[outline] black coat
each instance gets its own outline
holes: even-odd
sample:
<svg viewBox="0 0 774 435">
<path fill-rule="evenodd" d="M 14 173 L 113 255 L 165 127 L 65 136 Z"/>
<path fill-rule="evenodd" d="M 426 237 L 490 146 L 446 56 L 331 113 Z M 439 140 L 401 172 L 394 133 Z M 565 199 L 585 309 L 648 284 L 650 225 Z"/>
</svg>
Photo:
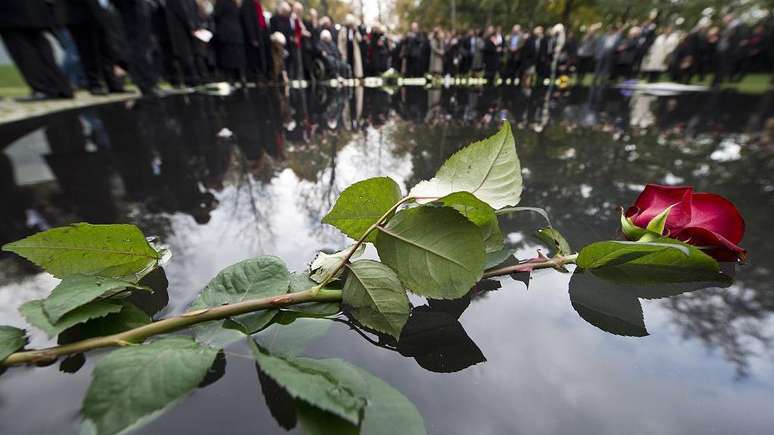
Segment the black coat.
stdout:
<svg viewBox="0 0 774 435">
<path fill-rule="evenodd" d="M 165 16 L 170 44 L 175 57 L 186 62 L 193 60 L 193 39 L 192 32 L 196 30 L 198 18 L 195 0 L 166 0 Z"/>
<path fill-rule="evenodd" d="M 234 0 L 218 0 L 215 5 L 213 16 L 215 23 L 215 39 L 218 44 L 234 44 L 243 45 L 245 42 L 245 34 L 242 27 L 242 14 L 239 7 Z"/>
<path fill-rule="evenodd" d="M 0 29 L 11 28 L 45 29 L 58 27 L 62 25 L 64 20 L 64 15 L 62 6 L 60 2 L 51 3 L 45 0 L 0 0 Z"/>
<path fill-rule="evenodd" d="M 270 29 L 271 33 L 278 32 L 282 33 L 286 37 L 287 48 L 295 48 L 295 35 L 290 21 L 290 17 L 285 17 L 277 15 L 273 15 L 270 20 Z"/>
<path fill-rule="evenodd" d="M 497 49 L 499 48 L 491 41 L 491 38 L 487 38 L 485 41 L 483 51 L 483 61 L 485 70 L 490 73 L 495 72 L 499 69 L 500 63 L 500 54 Z"/>
<path fill-rule="evenodd" d="M 267 74 L 269 70 L 271 55 L 271 44 L 269 36 L 269 24 L 267 20 L 265 30 L 260 28 L 254 0 L 243 0 L 241 10 L 242 26 L 244 34 L 244 40 L 247 50 L 247 62 L 249 67 L 262 73 Z"/>
</svg>

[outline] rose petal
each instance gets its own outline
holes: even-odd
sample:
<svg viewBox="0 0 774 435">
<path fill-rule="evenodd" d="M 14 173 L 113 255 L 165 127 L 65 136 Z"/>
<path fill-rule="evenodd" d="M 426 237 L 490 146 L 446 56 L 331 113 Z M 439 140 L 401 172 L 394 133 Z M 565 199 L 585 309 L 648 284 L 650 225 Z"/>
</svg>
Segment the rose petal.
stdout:
<svg viewBox="0 0 774 435">
<path fill-rule="evenodd" d="M 737 244 L 742 240 L 745 229 L 745 223 L 741 215 L 735 206 L 727 199 L 721 196 L 710 193 L 694 193 L 692 200 L 692 210 L 690 222 L 685 226 L 702 228 L 708 230 L 721 236 L 733 244 Z"/>
<path fill-rule="evenodd" d="M 691 214 L 692 187 L 676 186 L 667 186 L 652 184 L 648 184 L 643 191 L 638 197 L 634 206 L 638 212 L 635 216 L 631 216 L 634 224 L 640 227 L 645 228 L 649 222 L 666 208 L 672 206 L 672 208 L 667 218 L 665 228 L 671 233 L 677 232 L 690 222 Z"/>
<path fill-rule="evenodd" d="M 703 251 L 714 258 L 720 261 L 736 261 L 741 258 L 745 257 L 746 251 L 721 235 L 704 228 L 696 227 L 687 227 L 671 237 L 695 246 L 705 248 Z"/>
</svg>

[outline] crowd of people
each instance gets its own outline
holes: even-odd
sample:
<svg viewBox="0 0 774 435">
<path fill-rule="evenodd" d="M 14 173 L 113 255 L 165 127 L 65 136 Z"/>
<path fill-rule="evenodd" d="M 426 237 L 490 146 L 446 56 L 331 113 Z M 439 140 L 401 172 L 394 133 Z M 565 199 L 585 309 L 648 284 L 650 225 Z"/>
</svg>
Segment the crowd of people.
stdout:
<svg viewBox="0 0 774 435">
<path fill-rule="evenodd" d="M 531 86 L 544 83 L 549 76 L 576 76 L 581 83 L 587 74 L 593 74 L 595 84 L 620 79 L 645 78 L 652 81 L 662 79 L 683 82 L 713 74 L 715 84 L 741 79 L 747 71 L 771 71 L 773 62 L 772 30 L 769 21 L 744 22 L 730 12 L 714 19 L 705 15 L 691 28 L 683 18 L 661 18 L 655 13 L 648 20 L 604 27 L 599 23 L 570 30 L 561 24 L 524 28 L 516 23 L 508 32 L 497 26 L 456 32 L 437 27 L 427 33 L 415 22 L 405 34 L 394 33 L 379 23 L 367 26 L 350 14 L 339 24 L 300 3 L 278 2 L 274 11 L 266 10 L 260 0 L 4 0 L 0 5 L 0 37 L 34 95 L 29 99 L 72 98 L 74 88 L 85 88 L 93 94 L 124 93 L 124 77 L 128 74 L 143 94 L 159 94 L 158 83 L 163 80 L 176 87 L 193 87 L 215 81 L 246 82 L 283 82 L 300 79 L 358 78 L 381 75 L 391 70 L 405 77 L 473 75 Z M 64 52 L 63 61 L 57 62 L 48 35 L 52 35 Z"/>
</svg>

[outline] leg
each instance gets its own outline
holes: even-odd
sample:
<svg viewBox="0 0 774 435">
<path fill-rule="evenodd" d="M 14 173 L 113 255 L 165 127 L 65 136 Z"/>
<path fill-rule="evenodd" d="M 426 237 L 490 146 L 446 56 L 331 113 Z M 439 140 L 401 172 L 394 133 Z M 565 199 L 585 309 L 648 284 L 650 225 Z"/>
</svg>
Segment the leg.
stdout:
<svg viewBox="0 0 774 435">
<path fill-rule="evenodd" d="M 72 98 L 72 90 L 69 82 L 64 74 L 56 64 L 51 45 L 40 30 L 5 29 L 0 34 L 10 55 L 26 82 L 34 92 L 39 92 L 52 97 Z"/>
</svg>

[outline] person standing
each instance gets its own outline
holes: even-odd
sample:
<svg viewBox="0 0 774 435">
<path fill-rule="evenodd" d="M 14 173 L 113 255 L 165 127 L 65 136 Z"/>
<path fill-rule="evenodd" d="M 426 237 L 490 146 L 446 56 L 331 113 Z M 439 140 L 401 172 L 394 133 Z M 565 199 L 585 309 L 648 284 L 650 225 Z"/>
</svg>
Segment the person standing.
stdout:
<svg viewBox="0 0 774 435">
<path fill-rule="evenodd" d="M 510 35 L 508 35 L 505 42 L 507 46 L 507 57 L 505 73 L 506 78 L 514 80 L 518 77 L 518 73 L 520 69 L 522 51 L 524 44 L 524 38 L 523 38 L 520 25 L 516 24 L 512 28 Z"/>
<path fill-rule="evenodd" d="M 431 51 L 429 73 L 435 76 L 439 76 L 443 75 L 444 69 L 444 57 L 446 50 L 444 34 L 440 27 L 436 27 L 433 31 L 430 42 Z"/>
<path fill-rule="evenodd" d="M 721 33 L 717 46 L 717 58 L 715 76 L 712 85 L 716 87 L 726 80 L 731 80 L 737 72 L 742 56 L 740 48 L 743 37 L 743 26 L 740 20 L 732 14 L 726 14 L 723 18 L 724 27 Z"/>
<path fill-rule="evenodd" d="M 137 85 L 143 95 L 155 95 L 160 92 L 157 86 L 157 79 L 156 70 L 152 60 L 151 23 L 151 17 L 149 5 L 145 0 L 121 0 L 114 3 L 120 14 L 127 37 L 129 61 L 129 72 L 133 82 Z"/>
<path fill-rule="evenodd" d="M 388 44 L 388 40 L 380 23 L 376 23 L 371 30 L 369 41 L 368 52 L 369 62 L 371 69 L 370 73 L 377 76 L 382 74 L 389 68 L 390 62 L 390 52 Z"/>
<path fill-rule="evenodd" d="M 593 86 L 595 86 L 606 83 L 612 72 L 615 65 L 616 57 L 616 48 L 621 38 L 619 30 L 617 26 L 613 25 L 609 29 L 605 35 L 601 36 L 596 48 L 595 57 L 595 64 Z"/>
<path fill-rule="evenodd" d="M 358 24 L 357 19 L 351 14 L 346 14 L 344 26 L 339 30 L 337 45 L 343 61 L 349 65 L 351 72 L 351 77 L 358 78 L 363 78 L 363 70 L 362 59 L 360 49 L 360 41 L 361 37 L 357 28 Z"/>
<path fill-rule="evenodd" d="M 245 40 L 242 25 L 242 17 L 240 11 L 243 2 L 248 0 L 217 0 L 213 14 L 213 18 L 215 22 L 215 31 L 216 55 L 218 67 L 224 74 L 226 79 L 232 82 L 244 82 L 245 78 L 244 73 L 246 62 Z"/>
<path fill-rule="evenodd" d="M 65 2 L 67 9 L 67 27 L 75 42 L 84 71 L 89 91 L 92 95 L 104 95 L 108 93 L 121 93 L 125 92 L 122 81 L 116 74 L 114 69 L 118 62 L 117 48 L 112 46 L 109 34 L 107 12 L 102 4 L 96 0 L 68 0 Z"/>
<path fill-rule="evenodd" d="M 647 53 L 642 62 L 640 70 L 647 75 L 649 83 L 658 80 L 659 75 L 667 72 L 668 66 L 667 60 L 677 47 L 680 41 L 680 34 L 670 26 L 665 29 L 662 33 L 657 36 Z"/>
<path fill-rule="evenodd" d="M 285 43 L 284 47 L 287 54 L 284 58 L 284 69 L 289 77 L 292 70 L 293 59 L 293 54 L 297 46 L 294 30 L 291 21 L 291 15 L 292 9 L 289 3 L 283 1 L 278 4 L 276 12 L 270 19 L 270 29 L 272 34 L 279 31 L 284 37 Z"/>
<path fill-rule="evenodd" d="M 248 79 L 252 81 L 259 80 L 267 80 L 270 76 L 271 43 L 268 22 L 265 16 L 261 0 L 243 0 L 241 11 L 245 36 L 246 58 L 247 63 L 246 74 Z"/>
<path fill-rule="evenodd" d="M 10 56 L 19 70 L 26 83 L 32 90 L 32 95 L 25 100 L 29 101 L 73 97 L 73 90 L 66 76 L 56 64 L 52 47 L 44 33 L 58 26 L 56 3 L 50 3 L 44 0 L 1 0 L 0 5 L 0 35 Z"/>
<path fill-rule="evenodd" d="M 594 56 L 599 38 L 598 31 L 601 26 L 599 22 L 588 27 L 581 40 L 577 52 L 577 82 L 582 85 L 584 77 L 588 73 L 593 72 L 594 68 Z"/>
<path fill-rule="evenodd" d="M 489 26 L 484 36 L 483 58 L 485 77 L 491 85 L 498 71 L 500 66 L 500 44 L 495 30 L 493 26 Z"/>
<path fill-rule="evenodd" d="M 182 80 L 185 85 L 191 87 L 199 85 L 199 79 L 194 64 L 194 32 L 197 28 L 198 15 L 195 0 L 166 0 L 166 6 L 164 10 L 164 15 L 169 46 L 167 56 L 164 60 L 166 67 L 168 78 L 173 86 L 180 85 L 180 74 L 182 74 Z"/>
</svg>

